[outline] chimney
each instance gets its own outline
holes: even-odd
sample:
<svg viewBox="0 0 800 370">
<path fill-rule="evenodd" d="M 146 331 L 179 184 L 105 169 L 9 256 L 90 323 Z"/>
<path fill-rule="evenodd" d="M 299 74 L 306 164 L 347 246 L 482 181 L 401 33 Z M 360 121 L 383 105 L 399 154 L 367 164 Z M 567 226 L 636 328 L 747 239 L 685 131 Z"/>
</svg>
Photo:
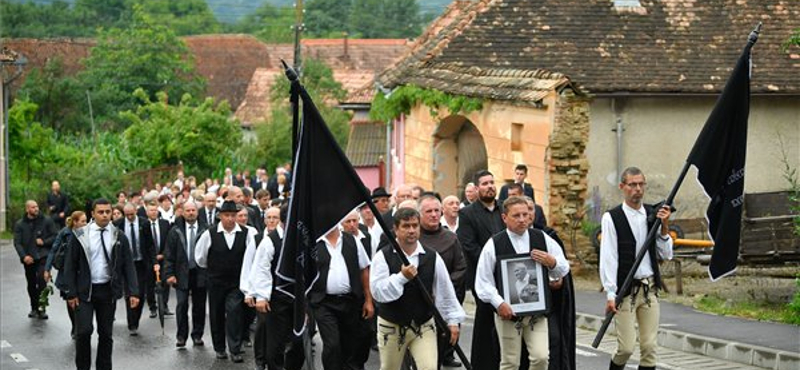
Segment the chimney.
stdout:
<svg viewBox="0 0 800 370">
<path fill-rule="evenodd" d="M 344 32 L 342 33 L 343 37 L 343 58 L 345 59 L 349 59 L 348 48 L 348 32 Z"/>
</svg>

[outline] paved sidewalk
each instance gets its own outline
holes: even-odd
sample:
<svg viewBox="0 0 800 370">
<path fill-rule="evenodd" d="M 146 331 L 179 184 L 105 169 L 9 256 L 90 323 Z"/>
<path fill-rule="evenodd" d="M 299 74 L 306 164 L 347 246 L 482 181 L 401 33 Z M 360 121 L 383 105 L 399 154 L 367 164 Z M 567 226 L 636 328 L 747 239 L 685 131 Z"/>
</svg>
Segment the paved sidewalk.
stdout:
<svg viewBox="0 0 800 370">
<path fill-rule="evenodd" d="M 800 327 L 784 324 L 780 324 L 720 316 L 703 313 L 682 305 L 661 301 L 661 321 L 658 344 L 664 348 L 699 354 L 724 360 L 771 369 L 800 369 Z M 576 296 L 576 310 L 578 314 L 578 326 L 595 332 L 599 328 L 603 318 L 605 295 L 599 292 L 577 291 Z M 608 333 L 614 334 L 613 324 Z"/>
</svg>

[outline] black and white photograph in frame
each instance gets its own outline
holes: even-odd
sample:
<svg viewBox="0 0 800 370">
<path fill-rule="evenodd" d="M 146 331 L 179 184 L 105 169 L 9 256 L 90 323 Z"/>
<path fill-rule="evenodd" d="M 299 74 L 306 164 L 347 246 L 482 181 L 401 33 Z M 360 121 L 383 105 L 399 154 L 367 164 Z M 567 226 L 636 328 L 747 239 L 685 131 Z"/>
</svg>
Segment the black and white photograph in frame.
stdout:
<svg viewBox="0 0 800 370">
<path fill-rule="evenodd" d="M 547 313 L 549 305 L 546 286 L 548 279 L 542 265 L 531 259 L 530 254 L 519 254 L 498 258 L 500 283 L 499 281 L 499 291 L 505 302 L 510 305 L 516 316 L 527 316 Z"/>
</svg>

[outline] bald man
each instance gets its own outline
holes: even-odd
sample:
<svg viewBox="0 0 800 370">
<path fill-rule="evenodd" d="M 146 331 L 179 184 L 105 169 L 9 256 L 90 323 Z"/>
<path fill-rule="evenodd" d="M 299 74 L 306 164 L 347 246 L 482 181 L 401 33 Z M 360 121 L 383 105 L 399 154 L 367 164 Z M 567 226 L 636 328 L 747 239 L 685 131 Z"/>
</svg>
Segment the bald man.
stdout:
<svg viewBox="0 0 800 370">
<path fill-rule="evenodd" d="M 48 317 L 44 310 L 39 311 L 39 297 L 46 284 L 43 274 L 46 261 L 57 231 L 52 219 L 44 217 L 40 213 L 38 203 L 29 199 L 25 204 L 25 215 L 14 226 L 14 246 L 24 267 L 31 310 L 28 315 L 29 318 L 47 319 Z"/>
</svg>

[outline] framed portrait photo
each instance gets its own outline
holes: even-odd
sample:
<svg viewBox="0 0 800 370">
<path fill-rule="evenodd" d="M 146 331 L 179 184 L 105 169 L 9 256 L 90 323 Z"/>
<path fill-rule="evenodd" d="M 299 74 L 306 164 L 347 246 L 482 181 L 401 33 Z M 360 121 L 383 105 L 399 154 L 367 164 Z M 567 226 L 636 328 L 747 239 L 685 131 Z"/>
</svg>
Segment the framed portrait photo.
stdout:
<svg viewBox="0 0 800 370">
<path fill-rule="evenodd" d="M 530 254 L 515 254 L 517 255 L 498 256 L 497 262 L 498 276 L 500 280 L 498 284 L 498 289 L 505 302 L 509 303 L 516 316 L 526 316 L 547 314 L 549 309 L 549 291 L 547 287 L 549 280 L 544 267 L 539 263 L 531 259 Z"/>
</svg>

